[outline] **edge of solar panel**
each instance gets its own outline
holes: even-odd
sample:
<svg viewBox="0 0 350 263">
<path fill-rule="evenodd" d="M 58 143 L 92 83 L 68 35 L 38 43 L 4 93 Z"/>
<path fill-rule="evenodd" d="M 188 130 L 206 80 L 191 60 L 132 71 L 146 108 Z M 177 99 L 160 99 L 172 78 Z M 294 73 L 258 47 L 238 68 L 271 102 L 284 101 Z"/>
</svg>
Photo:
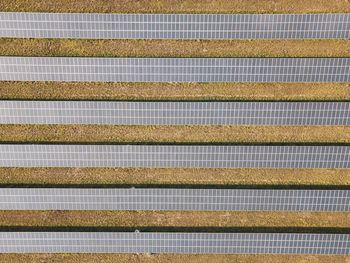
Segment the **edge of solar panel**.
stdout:
<svg viewBox="0 0 350 263">
<path fill-rule="evenodd" d="M 0 37 L 35 38 L 74 38 L 97 39 L 346 39 L 350 38 L 350 14 L 271 14 L 115 14 L 71 13 L 38 13 L 0 12 Z"/>
<path fill-rule="evenodd" d="M 216 145 L 207 146 L 201 145 L 66 145 L 44 144 L 0 144 L 0 166 L 7 167 L 130 167 L 185 168 L 350 168 L 350 146 L 305 146 L 235 145 L 226 146 Z"/>
<path fill-rule="evenodd" d="M 98 102 L 90 101 L 16 101 L 0 100 L 0 124 L 98 124 L 121 125 L 350 125 L 350 102 L 345 102 L 112 102 L 102 101 Z"/>
<path fill-rule="evenodd" d="M 293 233 L 187 233 L 133 232 L 0 232 L 0 252 L 3 253 L 193 253 L 200 254 L 204 253 L 227 254 L 235 254 L 239 253 L 250 254 L 329 254 L 346 255 L 350 254 L 350 249 L 348 245 L 350 241 L 350 234 L 325 234 Z"/>
<path fill-rule="evenodd" d="M 72 188 L 0 188 L 0 210 L 179 210 L 184 211 L 188 210 L 197 211 L 315 211 L 350 212 L 350 191 L 346 190 L 298 190 L 254 189 L 185 189 L 153 188 L 115 188 L 111 189 L 95 188 L 86 189 Z"/>
<path fill-rule="evenodd" d="M 350 58 L 105 58 L 83 57 L 26 57 L 0 56 L 0 80 L 7 81 L 60 81 L 83 82 L 350 82 Z"/>
</svg>

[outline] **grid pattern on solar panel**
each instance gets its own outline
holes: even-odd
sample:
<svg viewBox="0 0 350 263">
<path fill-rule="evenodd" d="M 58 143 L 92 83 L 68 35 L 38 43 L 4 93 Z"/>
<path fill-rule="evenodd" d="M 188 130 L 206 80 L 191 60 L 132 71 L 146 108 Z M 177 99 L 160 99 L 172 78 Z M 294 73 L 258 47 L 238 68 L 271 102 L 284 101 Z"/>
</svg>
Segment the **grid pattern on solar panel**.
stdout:
<svg viewBox="0 0 350 263">
<path fill-rule="evenodd" d="M 135 167 L 184 168 L 350 168 L 350 146 L 345 146 L 224 146 L 203 146 L 195 145 L 189 146 L 167 145 L 54 145 L 0 144 L 0 166 L 5 167 Z"/>
<path fill-rule="evenodd" d="M 350 125 L 350 102 L 344 102 L 119 102 L 67 101 L 0 101 L 0 123 L 7 124 L 99 124 L 122 125 Z"/>
<path fill-rule="evenodd" d="M 350 82 L 350 58 L 86 58 L 64 57 L 0 57 L 0 80 L 11 81 L 72 81 L 77 82 L 86 81 L 109 82 Z"/>
<path fill-rule="evenodd" d="M 156 189 L 149 188 L 143 189 L 86 189 L 42 188 L 0 188 L 0 209 L 3 210 L 179 210 L 232 211 L 331 211 L 341 211 L 343 212 L 350 211 L 350 191 L 344 190 L 276 190 L 254 189 Z"/>
<path fill-rule="evenodd" d="M 148 232 L 143 233 L 135 232 L 21 232 L 0 232 L 0 253 L 7 253 L 123 253 L 194 253 L 198 254 L 205 253 L 224 253 L 265 254 L 327 254 L 350 255 L 350 250 L 349 244 L 350 240 L 350 234 L 311 234 L 307 233 L 303 234 L 285 233 L 166 233 Z"/>
<path fill-rule="evenodd" d="M 0 13 L 0 37 L 33 38 L 77 38 L 100 39 L 346 39 L 350 38 L 350 14 L 221 14 L 114 14 L 40 13 Z"/>
</svg>

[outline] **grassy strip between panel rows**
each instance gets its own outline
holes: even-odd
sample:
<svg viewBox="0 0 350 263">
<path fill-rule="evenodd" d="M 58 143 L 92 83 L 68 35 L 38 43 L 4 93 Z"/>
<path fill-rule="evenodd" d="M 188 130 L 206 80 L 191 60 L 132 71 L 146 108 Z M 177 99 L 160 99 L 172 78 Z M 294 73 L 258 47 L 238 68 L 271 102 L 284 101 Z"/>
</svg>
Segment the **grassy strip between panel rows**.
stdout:
<svg viewBox="0 0 350 263">
<path fill-rule="evenodd" d="M 59 100 L 57 99 L 70 100 L 271 100 L 275 101 L 284 100 L 350 100 L 350 83 L 150 83 L 102 83 L 84 82 L 80 83 L 66 82 L 18 82 L 0 81 L 0 99 L 27 99 L 31 100 L 40 99 Z"/>
<path fill-rule="evenodd" d="M 235 255 L 215 254 L 188 254 L 184 255 L 178 254 L 0 254 L 0 262 L 6 262 L 21 263 L 25 262 L 44 263 L 48 262 L 52 263 L 65 262 L 69 263 L 86 262 L 113 263 L 118 262 L 122 263 L 131 262 L 160 263 L 161 262 L 186 262 L 209 263 L 219 262 L 223 263 L 236 262 L 259 262 L 288 263 L 295 262 L 302 263 L 311 262 L 322 263 L 337 262 L 346 263 L 350 262 L 350 256 L 324 255 L 249 255 L 239 254 Z"/>
<path fill-rule="evenodd" d="M 191 125 L 193 126 L 173 125 L 169 126 L 165 125 L 142 126 L 132 125 L 55 125 L 0 125 L 0 142 L 50 142 L 91 143 L 187 143 L 276 143 L 350 143 L 350 126 L 243 126 Z"/>
<path fill-rule="evenodd" d="M 346 0 L 334 0 L 330 1 L 324 0 L 281 0 L 277 1 L 273 0 L 237 0 L 233 1 L 229 0 L 204 0 L 200 1 L 194 0 L 178 0 L 174 1 L 164 0 L 141 0 L 137 1 L 131 0 L 113 0 L 109 1 L 103 0 L 74 0 L 66 1 L 44 0 L 2 0 L 0 3 L 0 11 L 35 12 L 92 12 L 115 13 L 247 13 L 311 13 L 334 12 L 350 12 L 350 3 Z"/>
<path fill-rule="evenodd" d="M 130 228 L 146 228 L 151 229 L 159 227 L 164 229 L 180 227 L 184 228 L 191 227 L 197 227 L 208 228 L 213 227 L 236 228 L 240 227 L 249 228 L 253 227 L 257 228 L 261 227 L 276 228 L 281 227 L 286 228 L 293 227 L 298 228 L 309 227 L 320 228 L 324 227 L 329 228 L 348 228 L 350 225 L 350 213 L 342 212 L 250 212 L 225 211 L 221 212 L 195 211 L 0 211 L 0 227 L 87 227 L 107 227 Z"/>
<path fill-rule="evenodd" d="M 0 168 L 0 184 L 13 185 L 17 184 L 26 185 L 34 184 L 47 185 L 65 185 L 72 184 L 97 185 L 103 184 L 116 186 L 124 184 L 129 185 L 142 185 L 151 186 L 155 184 L 193 186 L 210 185 L 253 186 L 260 186 L 283 185 L 287 187 L 295 185 L 324 186 L 333 186 L 335 185 L 350 186 L 350 169 L 208 169 L 200 168 L 196 169 L 164 168 Z"/>
<path fill-rule="evenodd" d="M 5 56 L 61 56 L 78 57 L 82 56 L 101 57 L 348 57 L 350 54 L 350 40 L 226 40 L 164 40 L 84 40 L 50 39 L 0 39 L 0 55 Z"/>
</svg>

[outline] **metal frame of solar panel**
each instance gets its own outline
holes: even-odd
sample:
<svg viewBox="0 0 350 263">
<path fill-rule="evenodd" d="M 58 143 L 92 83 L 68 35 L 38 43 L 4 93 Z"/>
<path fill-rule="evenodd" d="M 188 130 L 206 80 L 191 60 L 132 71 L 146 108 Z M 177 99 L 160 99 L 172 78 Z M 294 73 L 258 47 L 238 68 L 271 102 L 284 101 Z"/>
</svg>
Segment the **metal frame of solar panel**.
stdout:
<svg viewBox="0 0 350 263">
<path fill-rule="evenodd" d="M 350 255 L 350 250 L 349 246 L 350 238 L 350 234 L 320 234 L 298 233 L 194 233 L 126 232 L 0 232 L 0 253 L 191 253 L 200 254 L 204 253 L 227 254 L 301 254 L 325 254 L 346 255 Z"/>
<path fill-rule="evenodd" d="M 350 146 L 263 146 L 259 145 L 255 146 L 247 145 L 219 146 L 213 145 L 209 146 L 197 145 L 65 145 L 43 144 L 0 144 L 0 166 L 7 167 L 135 167 L 180 168 L 350 168 Z"/>
<path fill-rule="evenodd" d="M 1 12 L 0 17 L 0 37 L 25 38 L 72 38 L 103 39 L 346 39 L 350 38 L 350 14 L 230 14 L 104 14 L 70 13 L 29 13 Z"/>
<path fill-rule="evenodd" d="M 66 81 L 79 82 L 83 81 L 104 82 L 350 82 L 350 58 L 122 58 L 68 57 L 9 57 L 0 57 L 0 80 L 7 81 Z"/>
<path fill-rule="evenodd" d="M 112 189 L 95 188 L 87 189 L 75 188 L 0 188 L 0 209 L 3 210 L 189 210 L 198 211 L 202 210 L 211 211 L 324 211 L 333 211 L 350 212 L 350 190 L 315 190 L 255 189 L 184 189 L 152 188 L 110 188 Z"/>
<path fill-rule="evenodd" d="M 121 125 L 350 125 L 350 102 L 344 102 L 133 102 L 81 101 L 8 101 L 0 100 L 0 124 L 98 124 Z"/>
</svg>

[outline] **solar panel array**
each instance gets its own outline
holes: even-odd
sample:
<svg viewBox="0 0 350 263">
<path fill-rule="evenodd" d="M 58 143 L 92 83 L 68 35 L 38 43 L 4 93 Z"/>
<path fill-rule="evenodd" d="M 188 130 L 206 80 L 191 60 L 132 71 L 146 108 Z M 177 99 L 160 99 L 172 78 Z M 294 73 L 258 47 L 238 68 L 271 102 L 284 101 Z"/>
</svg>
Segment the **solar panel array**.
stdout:
<svg viewBox="0 0 350 263">
<path fill-rule="evenodd" d="M 99 14 L 57 13 L 0 13 L 0 37 L 29 38 L 73 38 L 102 39 L 328 39 L 332 38 L 341 39 L 350 39 L 350 14 Z"/>
<path fill-rule="evenodd" d="M 104 82 L 350 82 L 350 58 L 119 58 L 53 57 L 0 57 L 0 80 L 9 81 L 66 81 L 79 82 L 83 81 Z"/>
<path fill-rule="evenodd" d="M 350 39 L 350 14 L 92 14 L 60 13 L 0 13 L 0 37 L 23 38 L 122 39 Z M 1 56 L 0 61 L 0 81 L 147 82 L 350 82 L 350 58 L 122 58 L 56 57 L 23 57 Z M 0 124 L 97 124 L 120 125 L 350 125 L 350 102 L 129 102 L 85 101 L 0 101 Z M 350 146 L 307 146 L 237 145 L 225 146 L 209 145 L 97 145 L 7 144 L 0 144 L 0 167 L 102 167 L 163 168 L 350 168 Z M 350 190 L 232 189 L 137 188 L 0 188 L 0 210 L 141 210 L 216 211 L 293 211 L 316 212 L 350 212 Z M 350 234 L 272 233 L 240 233 L 96 232 L 13 232 L 0 231 L 0 253 L 164 253 L 325 254 L 350 255 Z"/>
<path fill-rule="evenodd" d="M 349 245 L 350 239 L 350 234 L 311 234 L 307 233 L 303 234 L 285 233 L 167 233 L 147 232 L 143 233 L 137 232 L 0 232 L 0 253 L 191 253 L 200 254 L 204 253 L 257 254 L 267 253 L 278 254 L 330 254 L 345 255 L 350 254 L 350 249 Z"/>
<path fill-rule="evenodd" d="M 184 210 L 229 211 L 334 211 L 350 212 L 350 190 L 276 190 L 254 189 L 170 189 L 166 188 L 152 189 L 153 188 L 137 189 L 133 188 L 129 189 L 111 189 L 47 188 L 0 188 L 0 209 L 3 210 Z"/>
<path fill-rule="evenodd" d="M 350 102 L 344 102 L 132 102 L 56 101 L 0 101 L 0 123 L 7 124 L 98 124 L 121 125 L 350 125 Z"/>
<path fill-rule="evenodd" d="M 22 144 L 0 144 L 0 166 L 7 167 L 128 167 L 183 168 L 350 168 L 350 146 L 214 146 L 202 146 L 192 145 L 188 146 L 166 145 L 50 145 L 40 144 L 36 145 Z"/>
</svg>

